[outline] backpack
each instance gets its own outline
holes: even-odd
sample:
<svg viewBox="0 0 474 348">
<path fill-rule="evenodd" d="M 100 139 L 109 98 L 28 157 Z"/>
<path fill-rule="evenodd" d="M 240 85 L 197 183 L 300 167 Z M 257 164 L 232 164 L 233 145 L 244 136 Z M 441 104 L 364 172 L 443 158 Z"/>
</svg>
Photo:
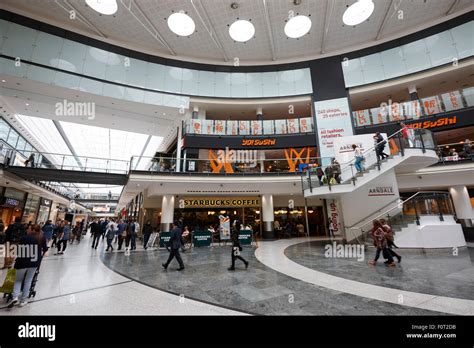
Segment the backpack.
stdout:
<svg viewBox="0 0 474 348">
<path fill-rule="evenodd" d="M 11 224 L 7 230 L 11 230 L 10 231 L 9 241 L 12 243 L 19 243 L 22 236 L 22 234 L 20 230 L 20 227 L 16 224 Z"/>
</svg>

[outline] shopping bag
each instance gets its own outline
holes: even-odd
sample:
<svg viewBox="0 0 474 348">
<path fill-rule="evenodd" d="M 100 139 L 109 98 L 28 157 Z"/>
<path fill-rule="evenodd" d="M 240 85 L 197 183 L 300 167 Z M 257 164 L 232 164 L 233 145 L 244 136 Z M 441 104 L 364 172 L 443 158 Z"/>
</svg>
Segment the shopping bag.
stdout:
<svg viewBox="0 0 474 348">
<path fill-rule="evenodd" d="M 9 270 L 8 268 L 7 274 L 2 286 L 0 288 L 0 292 L 4 293 L 8 293 L 8 294 L 13 292 L 13 289 L 16 278 L 16 269 L 14 268 L 10 268 Z"/>
</svg>

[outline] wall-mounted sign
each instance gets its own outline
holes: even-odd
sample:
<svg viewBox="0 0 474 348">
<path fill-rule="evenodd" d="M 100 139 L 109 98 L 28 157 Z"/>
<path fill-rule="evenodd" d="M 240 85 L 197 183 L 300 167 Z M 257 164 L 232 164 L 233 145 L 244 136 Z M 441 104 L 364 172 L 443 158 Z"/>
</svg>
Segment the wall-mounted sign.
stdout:
<svg viewBox="0 0 474 348">
<path fill-rule="evenodd" d="M 44 206 L 49 206 L 51 205 L 52 201 L 47 199 L 41 198 L 41 202 L 40 204 Z"/>
<path fill-rule="evenodd" d="M 274 139 L 242 139 L 242 146 L 248 147 L 249 146 L 253 146 L 257 147 L 264 146 L 275 146 L 277 142 L 277 139 L 273 138 Z"/>
<path fill-rule="evenodd" d="M 392 186 L 377 186 L 379 187 L 375 187 L 369 188 L 369 191 L 368 196 L 389 196 L 396 195 Z"/>
<path fill-rule="evenodd" d="M 4 200 L 4 205 L 14 207 L 16 207 L 20 205 L 20 201 L 12 198 L 7 198 L 7 196 Z"/>
<path fill-rule="evenodd" d="M 240 197 L 236 198 L 210 197 L 187 197 L 180 200 L 180 207 L 187 208 L 207 208 L 230 207 L 234 208 L 239 207 L 260 207 L 260 197 Z"/>
<path fill-rule="evenodd" d="M 108 206 L 96 206 L 92 208 L 92 211 L 95 212 L 106 213 L 110 212 L 110 207 Z"/>
<path fill-rule="evenodd" d="M 410 123 L 409 126 L 413 128 L 422 128 L 427 129 L 441 127 L 448 125 L 454 125 L 457 123 L 457 119 L 455 115 L 451 117 L 446 117 L 438 119 L 435 121 L 426 121 L 422 122 Z"/>
</svg>

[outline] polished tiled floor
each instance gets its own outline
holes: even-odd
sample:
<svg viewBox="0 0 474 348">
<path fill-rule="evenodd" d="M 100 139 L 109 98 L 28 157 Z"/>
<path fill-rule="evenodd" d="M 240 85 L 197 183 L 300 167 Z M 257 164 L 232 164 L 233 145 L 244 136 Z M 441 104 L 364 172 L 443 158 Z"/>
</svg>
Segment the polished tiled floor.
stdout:
<svg viewBox="0 0 474 348">
<path fill-rule="evenodd" d="M 227 271 L 230 261 L 230 246 L 217 246 L 213 248 L 196 248 L 183 254 L 183 258 L 186 268 L 184 272 L 176 272 L 177 263 L 172 264 L 168 271 L 163 271 L 160 266 L 167 258 L 166 250 L 137 251 L 128 256 L 121 253 L 113 253 L 103 254 L 102 258 L 105 265 L 125 276 L 148 285 L 198 300 L 254 314 L 273 315 L 385 315 L 422 315 L 439 314 L 435 312 L 386 303 L 331 290 L 296 279 L 271 269 L 258 261 L 254 255 L 255 247 L 245 247 L 242 255 L 251 262 L 249 269 L 245 270 L 243 264 L 239 264 L 235 272 Z"/>
<path fill-rule="evenodd" d="M 373 259 L 375 252 L 373 248 L 366 249 L 364 261 L 357 261 L 356 259 L 328 258 L 324 256 L 326 242 L 318 241 L 307 243 L 302 243 L 290 246 L 285 251 L 285 255 L 293 261 L 306 267 L 344 278 L 391 288 L 422 293 L 463 299 L 474 300 L 474 248 L 459 248 L 455 254 L 452 249 L 395 249 L 402 257 L 402 262 L 394 268 L 383 266 L 381 257 L 376 267 L 366 265 L 369 259 Z"/>
</svg>

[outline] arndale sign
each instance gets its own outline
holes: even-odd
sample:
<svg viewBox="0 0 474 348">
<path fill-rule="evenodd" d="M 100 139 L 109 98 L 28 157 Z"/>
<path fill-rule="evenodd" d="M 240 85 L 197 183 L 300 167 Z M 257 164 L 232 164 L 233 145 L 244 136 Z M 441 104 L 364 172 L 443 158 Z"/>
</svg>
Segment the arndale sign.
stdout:
<svg viewBox="0 0 474 348">
<path fill-rule="evenodd" d="M 368 197 L 369 196 L 388 196 L 395 195 L 394 191 L 392 186 L 377 186 L 379 187 L 374 187 L 369 189 Z"/>
</svg>

